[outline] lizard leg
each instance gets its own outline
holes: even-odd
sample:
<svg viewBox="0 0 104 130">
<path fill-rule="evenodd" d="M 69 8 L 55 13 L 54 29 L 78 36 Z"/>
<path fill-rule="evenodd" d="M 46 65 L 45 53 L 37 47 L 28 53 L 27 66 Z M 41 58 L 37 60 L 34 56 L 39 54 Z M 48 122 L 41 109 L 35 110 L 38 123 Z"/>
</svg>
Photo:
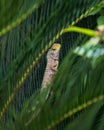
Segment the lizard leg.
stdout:
<svg viewBox="0 0 104 130">
<path fill-rule="evenodd" d="M 53 71 L 57 71 L 58 65 L 58 61 L 55 61 L 55 63 L 51 65 L 51 70 Z"/>
</svg>

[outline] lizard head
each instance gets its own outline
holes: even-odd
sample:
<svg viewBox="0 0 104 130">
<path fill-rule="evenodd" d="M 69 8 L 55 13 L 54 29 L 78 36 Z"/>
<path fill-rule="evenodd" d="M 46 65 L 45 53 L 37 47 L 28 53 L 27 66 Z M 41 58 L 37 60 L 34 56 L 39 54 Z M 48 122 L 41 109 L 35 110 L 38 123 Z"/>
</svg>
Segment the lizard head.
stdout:
<svg viewBox="0 0 104 130">
<path fill-rule="evenodd" d="M 59 51 L 61 47 L 62 46 L 58 43 L 54 43 L 51 48 L 53 51 Z"/>
<path fill-rule="evenodd" d="M 47 58 L 51 58 L 55 60 L 58 60 L 59 56 L 59 53 L 61 46 L 59 43 L 54 43 L 50 49 L 49 50 L 47 54 Z"/>
</svg>

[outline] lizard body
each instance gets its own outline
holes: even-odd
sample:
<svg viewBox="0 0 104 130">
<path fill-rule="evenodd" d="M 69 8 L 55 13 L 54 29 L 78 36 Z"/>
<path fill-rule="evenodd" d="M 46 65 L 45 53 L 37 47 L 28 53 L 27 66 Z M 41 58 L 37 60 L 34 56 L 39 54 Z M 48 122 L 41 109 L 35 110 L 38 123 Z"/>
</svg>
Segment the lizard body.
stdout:
<svg viewBox="0 0 104 130">
<path fill-rule="evenodd" d="M 56 74 L 59 62 L 59 53 L 61 45 L 58 43 L 54 43 L 50 49 L 49 50 L 47 54 L 47 63 L 45 72 L 43 77 L 42 88 L 48 87 L 46 86 L 49 84 L 50 84 L 55 74 Z"/>
</svg>

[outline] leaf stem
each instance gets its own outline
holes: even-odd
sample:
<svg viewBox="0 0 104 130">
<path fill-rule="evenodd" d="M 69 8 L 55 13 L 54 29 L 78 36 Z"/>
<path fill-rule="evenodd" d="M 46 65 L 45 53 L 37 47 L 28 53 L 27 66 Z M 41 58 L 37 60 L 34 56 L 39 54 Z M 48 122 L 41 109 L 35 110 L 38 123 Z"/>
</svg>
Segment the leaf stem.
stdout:
<svg viewBox="0 0 104 130">
<path fill-rule="evenodd" d="M 98 37 L 99 36 L 98 32 L 90 29 L 78 27 L 76 26 L 70 26 L 66 28 L 61 32 L 63 34 L 69 32 L 75 32 L 84 34 L 90 36 L 94 37 Z"/>
</svg>

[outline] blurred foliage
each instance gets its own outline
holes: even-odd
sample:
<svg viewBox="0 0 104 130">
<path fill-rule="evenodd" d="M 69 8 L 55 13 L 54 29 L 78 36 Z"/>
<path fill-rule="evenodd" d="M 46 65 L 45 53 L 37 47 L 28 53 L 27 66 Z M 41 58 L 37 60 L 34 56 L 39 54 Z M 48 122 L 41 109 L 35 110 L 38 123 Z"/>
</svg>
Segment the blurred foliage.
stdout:
<svg viewBox="0 0 104 130">
<path fill-rule="evenodd" d="M 0 73 L 0 130 L 34 130 L 71 130 L 103 130 L 104 128 L 104 84 L 104 40 L 103 38 L 104 34 L 104 30 L 100 30 L 94 31 L 100 25 L 104 25 L 104 11 L 103 13 L 104 5 L 104 0 L 75 0 L 77 1 L 69 0 L 25 0 L 12 1 L 4 0 L 0 2 Z M 41 85 L 46 64 L 46 55 L 48 50 L 54 42 L 58 42 L 61 44 L 60 59 L 60 63 L 58 71 L 51 84 L 45 89 L 41 92 Z M 47 92 L 49 95 L 47 99 L 46 98 Z M 77 28 L 73 27 L 73 25 L 78 26 Z"/>
</svg>

